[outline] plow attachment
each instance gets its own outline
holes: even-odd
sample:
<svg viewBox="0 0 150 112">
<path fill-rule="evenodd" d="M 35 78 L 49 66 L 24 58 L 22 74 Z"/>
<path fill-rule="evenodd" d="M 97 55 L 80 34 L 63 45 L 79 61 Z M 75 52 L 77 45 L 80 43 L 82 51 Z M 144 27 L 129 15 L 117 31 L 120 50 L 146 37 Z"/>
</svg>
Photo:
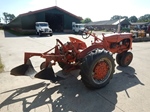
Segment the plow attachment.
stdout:
<svg viewBox="0 0 150 112">
<path fill-rule="evenodd" d="M 30 59 L 29 59 L 26 64 L 23 64 L 12 69 L 10 73 L 12 74 L 10 75 L 19 76 L 30 76 L 32 78 L 36 78 L 50 80 L 53 82 L 55 82 L 63 79 L 63 78 L 56 76 L 58 77 L 56 77 L 52 67 L 48 67 L 43 69 L 39 72 L 37 73 L 33 67 L 32 63 L 31 63 Z"/>
</svg>

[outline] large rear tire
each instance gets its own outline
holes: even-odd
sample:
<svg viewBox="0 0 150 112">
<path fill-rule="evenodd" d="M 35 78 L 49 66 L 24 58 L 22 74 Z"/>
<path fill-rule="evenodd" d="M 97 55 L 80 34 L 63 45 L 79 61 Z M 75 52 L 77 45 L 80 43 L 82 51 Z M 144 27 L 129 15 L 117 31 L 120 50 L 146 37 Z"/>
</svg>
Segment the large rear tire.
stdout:
<svg viewBox="0 0 150 112">
<path fill-rule="evenodd" d="M 110 81 L 110 80 L 112 77 L 115 70 L 115 65 L 114 60 L 111 53 L 105 50 L 97 49 L 96 49 L 92 51 L 83 59 L 83 61 L 81 65 L 81 71 L 80 73 L 82 78 L 81 78 L 86 87 L 87 87 L 91 89 L 98 89 L 103 87 L 107 85 Z"/>
</svg>

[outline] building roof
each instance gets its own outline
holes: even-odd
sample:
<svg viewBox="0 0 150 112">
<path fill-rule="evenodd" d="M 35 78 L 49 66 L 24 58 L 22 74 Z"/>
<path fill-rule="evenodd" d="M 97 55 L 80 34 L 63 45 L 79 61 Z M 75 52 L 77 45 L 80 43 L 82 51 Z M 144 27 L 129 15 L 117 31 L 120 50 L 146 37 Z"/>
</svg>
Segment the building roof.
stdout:
<svg viewBox="0 0 150 112">
<path fill-rule="evenodd" d="M 131 23 L 131 25 L 148 25 L 150 23 L 148 22 L 138 22 L 134 23 Z"/>
<path fill-rule="evenodd" d="M 55 6 L 47 8 L 34 11 L 29 11 L 28 13 L 24 13 L 19 15 L 9 23 L 7 24 L 10 24 L 17 19 L 24 16 L 30 15 L 41 12 L 54 9 L 57 9 L 65 13 L 69 14 L 69 15 L 74 17 L 80 20 L 82 20 L 82 17 L 77 16 L 61 8 L 57 6 Z"/>
<path fill-rule="evenodd" d="M 82 20 L 82 18 L 71 13 L 57 6 L 53 6 L 53 7 L 46 8 L 34 11 L 30 11 L 27 13 L 20 14 L 19 17 L 30 15 L 41 12 L 54 9 L 57 9 L 63 12 L 75 17 L 76 18 Z"/>
<path fill-rule="evenodd" d="M 124 18 L 119 20 L 118 19 L 116 20 L 109 20 L 101 21 L 91 22 L 86 25 L 118 25 L 120 21 L 121 22 L 122 22 L 127 19 Z"/>
</svg>

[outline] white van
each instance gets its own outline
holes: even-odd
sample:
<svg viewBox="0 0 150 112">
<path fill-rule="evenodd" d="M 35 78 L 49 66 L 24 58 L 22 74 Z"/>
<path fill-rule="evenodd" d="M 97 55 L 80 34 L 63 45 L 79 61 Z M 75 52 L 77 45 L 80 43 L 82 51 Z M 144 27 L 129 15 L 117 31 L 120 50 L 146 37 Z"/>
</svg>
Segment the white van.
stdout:
<svg viewBox="0 0 150 112">
<path fill-rule="evenodd" d="M 40 36 L 42 36 L 44 34 L 52 36 L 53 34 L 53 32 L 51 28 L 50 28 L 48 23 L 46 22 L 37 22 L 35 23 L 36 33 Z"/>
<path fill-rule="evenodd" d="M 85 24 L 81 24 L 73 22 L 72 23 L 72 31 L 75 33 L 80 33 L 78 34 L 82 33 L 85 28 Z"/>
</svg>

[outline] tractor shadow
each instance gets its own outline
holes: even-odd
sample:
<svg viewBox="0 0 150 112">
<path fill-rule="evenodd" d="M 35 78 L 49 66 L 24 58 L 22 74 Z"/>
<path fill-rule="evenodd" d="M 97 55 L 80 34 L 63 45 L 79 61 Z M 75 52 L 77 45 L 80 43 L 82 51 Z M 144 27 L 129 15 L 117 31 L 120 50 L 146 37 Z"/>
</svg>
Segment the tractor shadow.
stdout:
<svg viewBox="0 0 150 112">
<path fill-rule="evenodd" d="M 125 91 L 127 98 L 130 98 L 130 93 L 126 90 L 137 85 L 144 85 L 144 84 L 140 82 L 136 75 L 134 68 L 130 67 L 123 68 L 121 67 L 117 67 L 117 69 L 122 71 L 115 74 L 113 78 L 107 86 L 101 89 L 97 90 L 91 90 L 87 89 L 79 78 L 78 73 L 66 79 L 61 81 L 54 85 L 50 85 L 52 84 L 46 82 L 42 82 L 32 85 L 20 88 L 18 88 L 7 91 L 0 93 L 0 95 L 9 93 L 9 96 L 1 103 L 0 108 L 0 109 L 11 104 L 14 104 L 18 102 L 21 102 L 22 106 L 22 111 L 25 112 L 29 112 L 34 110 L 38 110 L 41 105 L 44 112 L 74 112 L 110 112 L 114 110 L 116 106 L 117 102 L 117 92 L 120 92 Z M 26 93 L 28 94 L 25 96 L 21 94 L 25 94 Z M 119 107 L 120 111 L 123 111 Z M 11 91 L 11 96 L 10 94 Z"/>
</svg>

